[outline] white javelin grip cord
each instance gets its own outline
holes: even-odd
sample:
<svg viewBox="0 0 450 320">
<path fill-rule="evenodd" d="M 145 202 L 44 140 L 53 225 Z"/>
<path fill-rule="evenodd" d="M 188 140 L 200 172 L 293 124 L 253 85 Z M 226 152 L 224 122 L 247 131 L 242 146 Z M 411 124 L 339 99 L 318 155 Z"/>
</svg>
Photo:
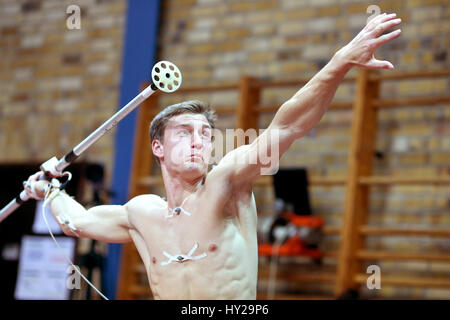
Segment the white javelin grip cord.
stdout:
<svg viewBox="0 0 450 320">
<path fill-rule="evenodd" d="M 181 72 L 173 63 L 166 61 L 160 61 L 153 66 L 152 73 L 152 81 L 154 82 L 145 89 L 126 105 L 117 112 L 109 119 L 86 138 L 62 158 L 59 161 L 55 156 L 41 165 L 41 169 L 46 174 L 48 178 L 60 176 L 64 169 L 77 159 L 81 154 L 101 137 L 118 124 L 121 120 L 138 106 L 158 89 L 164 92 L 170 93 L 175 91 L 180 87 L 182 80 Z M 7 205 L 0 210 L 0 223 L 29 198 L 24 189 L 20 194 Z"/>
</svg>

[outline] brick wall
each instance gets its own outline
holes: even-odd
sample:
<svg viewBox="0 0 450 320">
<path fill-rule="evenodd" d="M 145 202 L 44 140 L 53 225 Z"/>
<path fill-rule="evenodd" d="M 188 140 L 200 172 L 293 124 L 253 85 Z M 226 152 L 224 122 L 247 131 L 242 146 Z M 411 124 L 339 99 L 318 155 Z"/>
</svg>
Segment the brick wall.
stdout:
<svg viewBox="0 0 450 320">
<path fill-rule="evenodd" d="M 34 0 L 1 0 L 0 5 L 0 50 L 1 54 L 0 69 L 0 137 L 0 162 L 44 161 L 54 155 L 60 157 L 81 141 L 115 112 L 118 102 L 118 89 L 120 77 L 122 50 L 122 38 L 126 6 L 126 1 L 75 0 L 71 1 L 48 0 L 44 1 Z M 82 156 L 83 160 L 105 163 L 107 180 L 111 179 L 114 133 L 103 137 Z M 65 12 L 69 5 L 78 5 L 81 10 L 81 29 L 68 30 L 66 20 L 70 15 Z"/>
<path fill-rule="evenodd" d="M 344 0 L 340 1 L 324 0 L 311 1 L 299 0 L 237 1 L 204 0 L 164 0 L 159 41 L 159 58 L 175 62 L 182 71 L 184 86 L 208 84 L 236 83 L 241 75 L 248 75 L 276 80 L 310 78 L 328 61 L 335 51 L 347 43 L 361 30 L 370 14 L 365 13 L 369 5 L 376 4 L 385 12 L 396 12 L 402 19 L 402 36 L 379 50 L 376 57 L 389 60 L 401 71 L 432 70 L 450 67 L 449 49 L 450 45 L 450 4 L 446 1 L 415 0 L 373 1 Z M 385 156 L 375 160 L 375 174 L 433 175 L 448 174 L 450 170 L 450 133 L 449 129 L 450 105 L 433 108 L 429 106 L 381 110 L 379 116 L 379 131 L 376 143 L 377 150 Z M 372 187 L 369 223 L 391 226 L 450 227 L 449 186 L 402 186 Z M 306 166 L 312 176 L 346 177 L 347 158 L 352 110 L 329 111 L 316 127 L 304 138 L 295 142 L 281 160 L 281 167 Z M 314 211 L 325 218 L 328 225 L 341 225 L 345 186 L 311 186 L 310 195 Z M 408 97 L 449 93 L 449 78 L 384 82 L 381 91 L 383 97 Z M 450 253 L 450 243 L 448 239 L 407 238 L 397 237 L 385 238 L 367 238 L 367 246 L 371 248 Z M 445 276 L 450 276 L 450 266 L 434 262 L 376 262 L 382 267 L 382 272 L 412 273 L 418 276 L 436 269 Z M 238 95 L 234 92 L 210 94 L 174 95 L 163 97 L 162 106 L 192 98 L 204 99 L 214 106 L 237 105 Z M 387 288 L 378 293 L 384 297 L 450 297 L 450 290 Z M 261 105 L 280 104 L 289 98 L 298 88 L 264 90 Z M 269 188 L 254 188 L 260 216 L 270 214 L 274 192 Z M 355 86 L 344 83 L 337 92 L 335 101 L 353 100 Z M 325 237 L 323 245 L 328 250 L 338 249 L 339 236 Z M 234 128 L 233 116 L 219 117 L 219 128 Z M 266 128 L 274 114 L 260 117 L 260 128 Z"/>
</svg>

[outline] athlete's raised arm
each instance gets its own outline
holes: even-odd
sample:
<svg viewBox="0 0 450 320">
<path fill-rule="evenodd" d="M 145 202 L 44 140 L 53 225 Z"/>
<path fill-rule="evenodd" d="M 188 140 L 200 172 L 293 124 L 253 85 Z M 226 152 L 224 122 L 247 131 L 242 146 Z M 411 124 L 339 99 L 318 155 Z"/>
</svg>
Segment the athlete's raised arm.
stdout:
<svg viewBox="0 0 450 320">
<path fill-rule="evenodd" d="M 402 33 L 398 30 L 382 35 L 387 30 L 400 24 L 401 20 L 396 18 L 396 14 L 383 14 L 372 19 L 352 41 L 335 53 L 330 62 L 304 86 L 279 108 L 268 128 L 250 144 L 239 147 L 227 154 L 217 166 L 228 173 L 232 183 L 251 183 L 254 179 L 263 174 L 269 174 L 272 169 L 277 167 L 280 158 L 295 140 L 305 136 L 320 120 L 328 108 L 339 85 L 348 71 L 355 66 L 371 69 L 394 69 L 390 62 L 377 60 L 374 56 L 374 52 L 382 45 L 398 37 Z"/>
</svg>

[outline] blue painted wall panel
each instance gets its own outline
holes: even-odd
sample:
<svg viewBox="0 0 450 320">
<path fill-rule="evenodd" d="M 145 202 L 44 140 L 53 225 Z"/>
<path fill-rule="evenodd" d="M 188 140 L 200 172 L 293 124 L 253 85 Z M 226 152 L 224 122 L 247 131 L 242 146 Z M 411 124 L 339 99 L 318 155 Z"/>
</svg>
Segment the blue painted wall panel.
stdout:
<svg viewBox="0 0 450 320">
<path fill-rule="evenodd" d="M 155 59 L 160 2 L 159 0 L 129 0 L 125 26 L 122 66 L 122 75 L 120 89 L 120 100 L 119 109 L 126 104 L 139 93 L 142 82 L 150 80 L 150 75 Z M 112 204 L 126 204 L 128 194 L 133 145 L 137 110 L 135 110 L 119 123 L 116 133 L 112 189 L 114 193 Z M 120 266 L 121 244 L 110 244 L 102 281 L 104 293 L 110 299 L 115 299 Z"/>
</svg>

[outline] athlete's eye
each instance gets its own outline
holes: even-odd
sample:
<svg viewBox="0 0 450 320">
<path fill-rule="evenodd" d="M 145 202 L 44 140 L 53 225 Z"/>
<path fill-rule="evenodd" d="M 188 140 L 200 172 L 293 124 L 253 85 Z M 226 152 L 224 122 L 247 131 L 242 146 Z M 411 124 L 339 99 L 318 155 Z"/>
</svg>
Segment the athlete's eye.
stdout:
<svg viewBox="0 0 450 320">
<path fill-rule="evenodd" d="M 187 135 L 189 133 L 188 130 L 184 129 L 179 132 L 183 135 Z"/>
</svg>

